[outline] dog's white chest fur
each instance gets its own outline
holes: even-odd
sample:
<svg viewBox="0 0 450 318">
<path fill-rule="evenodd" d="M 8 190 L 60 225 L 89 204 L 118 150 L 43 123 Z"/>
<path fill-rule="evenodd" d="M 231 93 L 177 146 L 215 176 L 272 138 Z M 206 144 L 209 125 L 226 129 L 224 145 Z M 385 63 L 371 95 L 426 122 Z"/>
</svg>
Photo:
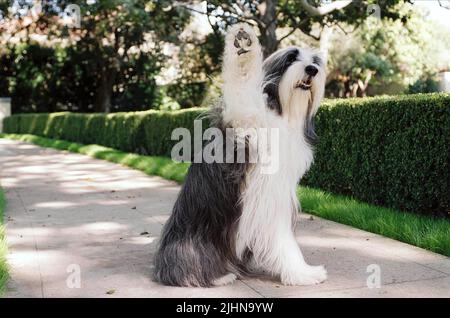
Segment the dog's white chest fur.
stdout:
<svg viewBox="0 0 450 318">
<path fill-rule="evenodd" d="M 298 182 L 310 166 L 313 157 L 311 148 L 304 140 L 301 129 L 289 125 L 287 121 L 279 117 L 271 122 L 276 124 L 279 133 L 278 156 L 278 168 L 272 173 L 263 172 L 264 165 L 260 163 L 253 164 L 247 176 L 243 193 L 241 197 L 243 206 L 238 228 L 236 244 L 236 251 L 240 258 L 248 248 L 252 253 L 258 268 L 276 273 L 281 271 L 282 264 L 281 260 L 296 254 L 297 248 L 292 249 L 283 256 L 279 255 L 285 249 L 281 246 L 289 245 L 293 240 L 292 232 L 299 207 L 296 191 Z M 277 247 L 273 248 L 275 243 Z"/>
</svg>

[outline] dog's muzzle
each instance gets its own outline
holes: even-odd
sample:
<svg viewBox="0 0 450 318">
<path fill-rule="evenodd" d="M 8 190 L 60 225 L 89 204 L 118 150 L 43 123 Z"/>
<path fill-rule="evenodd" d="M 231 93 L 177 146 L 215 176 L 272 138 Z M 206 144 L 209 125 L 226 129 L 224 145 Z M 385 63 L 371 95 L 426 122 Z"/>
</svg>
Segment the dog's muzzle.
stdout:
<svg viewBox="0 0 450 318">
<path fill-rule="evenodd" d="M 304 90 L 310 90 L 312 86 L 312 76 L 307 76 L 306 79 L 304 79 L 296 83 L 295 88 L 300 88 Z"/>
<path fill-rule="evenodd" d="M 316 66 L 312 65 L 309 65 L 305 67 L 305 71 L 306 75 L 304 79 L 298 82 L 297 81 L 296 88 L 300 88 L 304 90 L 310 90 L 312 86 L 312 79 L 316 76 L 318 72 L 318 68 Z"/>
</svg>

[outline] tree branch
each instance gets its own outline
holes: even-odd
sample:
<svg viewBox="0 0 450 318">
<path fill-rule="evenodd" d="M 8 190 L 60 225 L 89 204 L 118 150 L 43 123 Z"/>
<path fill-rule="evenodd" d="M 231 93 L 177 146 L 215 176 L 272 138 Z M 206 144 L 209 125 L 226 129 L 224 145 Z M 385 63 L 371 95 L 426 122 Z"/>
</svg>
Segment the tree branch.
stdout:
<svg viewBox="0 0 450 318">
<path fill-rule="evenodd" d="M 438 0 L 438 2 L 440 6 L 440 7 L 450 10 L 450 3 L 449 6 L 444 5 L 442 2 L 442 0 Z"/>
<path fill-rule="evenodd" d="M 258 17 L 246 11 L 245 7 L 236 4 L 239 9 L 241 13 L 238 12 L 235 7 L 229 5 L 225 3 L 223 3 L 219 6 L 226 11 L 227 11 L 235 15 L 235 18 L 242 21 L 242 17 L 244 21 L 252 20 L 258 24 L 259 26 L 263 23 Z"/>
<path fill-rule="evenodd" d="M 191 6 L 179 3 L 177 3 L 173 5 L 187 10 L 193 12 L 200 14 L 205 15 L 209 18 L 210 17 L 218 18 L 223 19 L 223 15 L 221 14 L 215 14 L 208 10 L 205 12 L 196 9 L 191 7 Z M 242 20 L 241 16 L 234 10 L 228 12 L 232 13 L 238 22 L 248 22 L 249 21 L 244 19 L 250 19 L 255 21 L 258 22 L 258 20 L 254 17 L 250 17 L 244 16 Z M 227 6 L 227 9 L 231 8 Z"/>
<path fill-rule="evenodd" d="M 277 42 L 280 43 L 285 39 L 295 32 L 297 30 L 299 30 L 304 33 L 301 29 L 306 23 L 307 25 L 308 20 L 304 20 L 300 22 L 297 22 L 293 16 L 290 16 L 290 19 L 295 22 L 293 26 L 291 26 L 291 30 L 285 35 L 280 38 Z M 316 37 L 309 34 L 306 34 L 316 39 L 320 39 Z"/>
<path fill-rule="evenodd" d="M 178 7 L 179 7 L 187 10 L 193 12 L 204 15 L 210 15 L 216 17 L 220 16 L 218 15 L 210 14 L 206 12 L 201 11 L 184 4 L 179 4 L 177 3 L 173 6 Z"/>
<path fill-rule="evenodd" d="M 220 34 L 217 25 L 214 25 L 211 20 L 210 10 L 209 10 L 207 6 L 206 12 L 208 23 L 213 31 L 213 32 L 216 37 L 220 37 Z"/>
<path fill-rule="evenodd" d="M 278 44 L 282 42 L 284 39 L 288 37 L 292 34 L 298 29 L 296 28 L 292 28 L 287 34 L 283 36 L 279 39 L 278 38 L 278 42 L 277 40 Z"/>
<path fill-rule="evenodd" d="M 310 15 L 314 16 L 321 15 L 325 15 L 335 10 L 338 10 L 343 8 L 351 4 L 353 2 L 350 0 L 342 0 L 334 1 L 334 2 L 317 7 L 315 7 L 309 4 L 307 0 L 300 0 L 300 4 Z"/>
</svg>

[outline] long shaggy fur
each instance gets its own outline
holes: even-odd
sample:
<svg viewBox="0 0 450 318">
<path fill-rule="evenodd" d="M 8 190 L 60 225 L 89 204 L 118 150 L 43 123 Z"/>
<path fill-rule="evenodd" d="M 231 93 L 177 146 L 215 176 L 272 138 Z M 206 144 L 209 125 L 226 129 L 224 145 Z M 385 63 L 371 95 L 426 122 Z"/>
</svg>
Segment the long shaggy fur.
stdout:
<svg viewBox="0 0 450 318">
<path fill-rule="evenodd" d="M 239 275 L 263 271 L 279 277 L 285 285 L 317 284 L 326 278 L 326 270 L 321 266 L 311 266 L 307 265 L 297 244 L 293 231 L 299 205 L 296 194 L 297 183 L 312 163 L 313 155 L 311 145 L 314 135 L 312 121 L 323 95 L 325 80 L 325 62 L 316 51 L 292 47 L 277 51 L 264 61 L 256 35 L 250 26 L 243 24 L 236 24 L 227 32 L 223 66 L 223 105 L 215 125 L 226 136 L 226 128 L 261 128 L 276 129 L 278 133 L 277 148 L 278 169 L 270 173 L 265 172 L 263 162 L 217 163 L 192 163 L 184 185 L 176 202 L 171 216 L 164 227 L 158 251 L 155 257 L 154 279 L 166 285 L 183 286 L 210 286 L 230 283 Z M 254 150 L 245 135 L 230 136 L 248 153 Z M 227 149 L 224 142 L 224 154 L 231 151 L 233 158 L 237 156 L 237 148 Z M 262 149 L 257 148 L 259 157 Z"/>
<path fill-rule="evenodd" d="M 185 183 L 174 206 L 172 214 L 164 228 L 158 252 L 155 258 L 155 276 L 156 280 L 168 285 L 183 286 L 211 286 L 215 280 L 231 272 L 239 272 L 240 262 L 237 258 L 234 249 L 234 244 L 238 222 L 242 209 L 240 199 L 243 183 L 247 169 L 247 163 L 194 163 L 190 166 Z M 225 126 L 222 130 L 225 136 Z"/>
</svg>

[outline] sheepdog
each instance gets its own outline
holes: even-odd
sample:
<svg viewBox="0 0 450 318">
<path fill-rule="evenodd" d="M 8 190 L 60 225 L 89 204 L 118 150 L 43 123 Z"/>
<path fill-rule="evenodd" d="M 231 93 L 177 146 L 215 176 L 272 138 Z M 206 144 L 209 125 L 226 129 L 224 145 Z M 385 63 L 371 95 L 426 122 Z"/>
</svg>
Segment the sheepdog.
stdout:
<svg viewBox="0 0 450 318">
<path fill-rule="evenodd" d="M 253 28 L 246 24 L 235 24 L 229 29 L 225 38 L 222 73 L 224 82 L 221 107 L 217 108 L 213 126 L 227 134 L 228 128 L 242 128 L 240 132 L 252 128 L 267 128 L 277 131 L 277 169 L 268 173 L 264 171 L 264 164 L 258 161 L 236 160 L 232 162 L 192 163 L 184 184 L 173 208 L 172 214 L 165 225 L 154 260 L 154 280 L 166 285 L 210 287 L 232 283 L 237 277 L 265 274 L 279 278 L 284 285 L 306 285 L 317 284 L 325 280 L 327 273 L 323 266 L 310 266 L 305 261 L 294 234 L 295 220 L 300 207 L 296 193 L 298 183 L 313 161 L 312 141 L 314 137 L 313 119 L 324 93 L 326 75 L 324 58 L 316 50 L 293 47 L 280 49 L 264 60 L 259 42 Z M 231 148 L 235 156 L 240 144 L 248 154 L 253 151 L 261 152 L 246 137 L 237 133 L 233 137 L 237 145 Z M 225 149 L 228 156 L 231 149 Z"/>
</svg>

